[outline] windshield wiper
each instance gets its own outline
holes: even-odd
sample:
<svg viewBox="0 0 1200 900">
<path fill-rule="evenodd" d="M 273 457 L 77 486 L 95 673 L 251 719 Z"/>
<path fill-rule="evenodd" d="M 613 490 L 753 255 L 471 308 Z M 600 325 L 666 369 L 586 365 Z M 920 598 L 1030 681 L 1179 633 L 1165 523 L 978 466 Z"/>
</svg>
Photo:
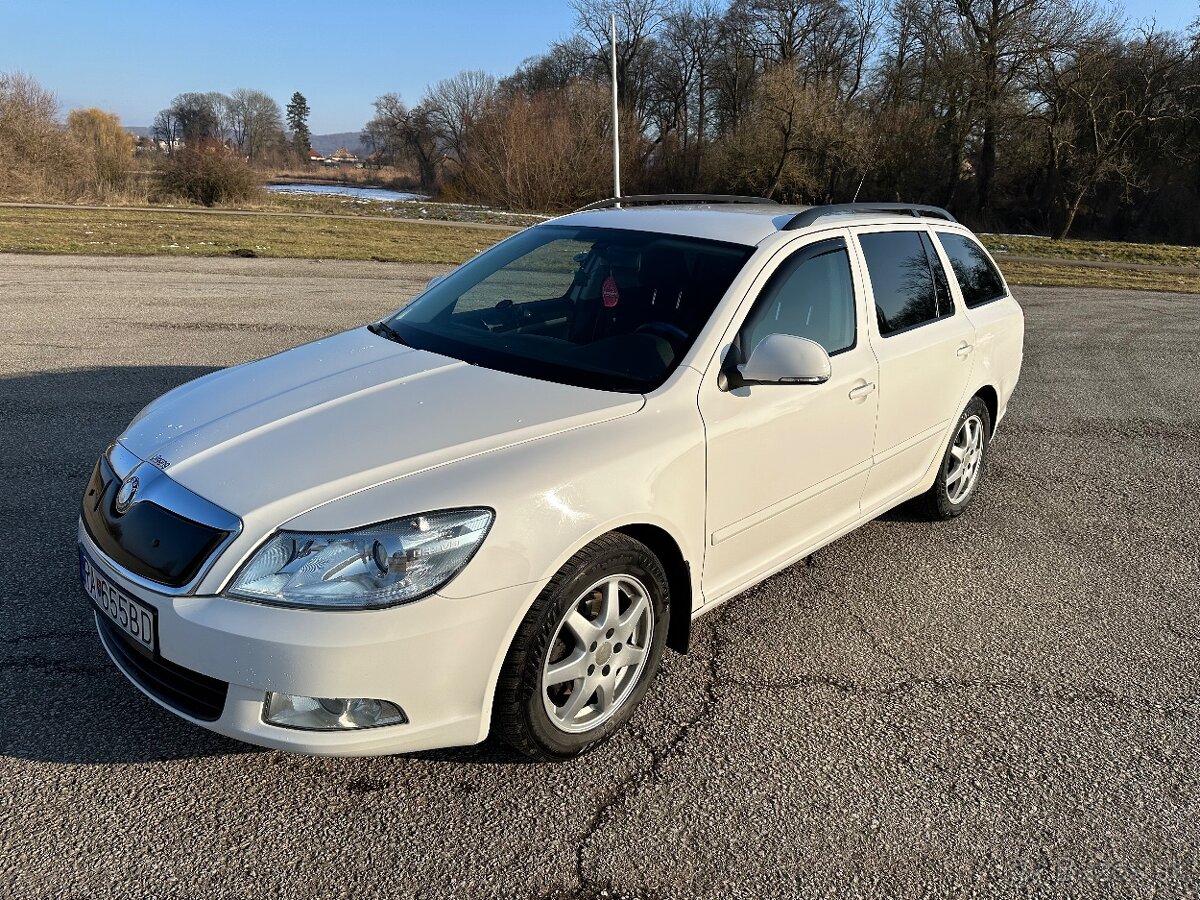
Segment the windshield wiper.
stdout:
<svg viewBox="0 0 1200 900">
<path fill-rule="evenodd" d="M 384 322 L 371 323 L 366 327 L 375 334 L 402 345 L 411 346 L 396 331 Z"/>
</svg>

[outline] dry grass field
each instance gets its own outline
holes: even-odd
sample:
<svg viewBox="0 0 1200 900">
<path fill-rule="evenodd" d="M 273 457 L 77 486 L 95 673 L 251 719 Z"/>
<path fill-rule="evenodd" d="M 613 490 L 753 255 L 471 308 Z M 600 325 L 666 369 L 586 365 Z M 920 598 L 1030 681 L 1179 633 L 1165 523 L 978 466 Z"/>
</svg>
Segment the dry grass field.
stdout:
<svg viewBox="0 0 1200 900">
<path fill-rule="evenodd" d="M 235 212 L 201 212 L 197 210 L 152 210 L 28 208 L 0 207 L 0 251 L 131 256 L 207 256 L 253 255 L 263 257 L 330 259 L 459 264 L 506 235 L 509 231 L 445 224 L 430 224 L 351 217 L 299 215 L 260 215 Z"/>
<path fill-rule="evenodd" d="M 275 195 L 254 209 L 206 210 L 196 207 L 145 209 L 0 206 L 0 252 L 57 253 L 133 256 L 225 256 L 251 253 L 261 257 L 330 259 L 449 264 L 459 264 L 504 237 L 512 229 L 538 221 L 538 217 L 501 217 L 440 203 L 357 203 L 340 198 Z M 1033 236 L 981 235 L 1011 283 L 1019 285 L 1094 287 L 1200 293 L 1200 247 L 1074 240 L 1054 241 Z"/>
</svg>

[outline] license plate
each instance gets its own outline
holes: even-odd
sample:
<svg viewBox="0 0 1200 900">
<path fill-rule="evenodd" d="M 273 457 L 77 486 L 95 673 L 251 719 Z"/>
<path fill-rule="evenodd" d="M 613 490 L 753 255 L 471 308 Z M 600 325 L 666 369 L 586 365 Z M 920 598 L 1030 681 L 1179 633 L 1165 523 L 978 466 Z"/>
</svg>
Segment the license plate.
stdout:
<svg viewBox="0 0 1200 900">
<path fill-rule="evenodd" d="M 105 616 L 139 645 L 152 653 L 156 650 L 156 610 L 150 606 L 137 601 L 111 583 L 92 561 L 80 546 L 80 574 L 83 588 L 99 612 Z"/>
</svg>

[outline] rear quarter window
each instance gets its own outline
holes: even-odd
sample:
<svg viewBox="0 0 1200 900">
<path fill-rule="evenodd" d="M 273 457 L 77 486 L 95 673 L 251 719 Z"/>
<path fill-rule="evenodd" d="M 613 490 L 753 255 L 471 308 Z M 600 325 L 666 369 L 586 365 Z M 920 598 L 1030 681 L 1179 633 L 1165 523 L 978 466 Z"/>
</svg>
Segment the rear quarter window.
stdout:
<svg viewBox="0 0 1200 900">
<path fill-rule="evenodd" d="M 967 307 L 972 308 L 1007 296 L 1007 292 L 1000 274 L 981 247 L 972 239 L 964 235 L 948 232 L 937 232 L 937 237 L 951 264 Z"/>
</svg>

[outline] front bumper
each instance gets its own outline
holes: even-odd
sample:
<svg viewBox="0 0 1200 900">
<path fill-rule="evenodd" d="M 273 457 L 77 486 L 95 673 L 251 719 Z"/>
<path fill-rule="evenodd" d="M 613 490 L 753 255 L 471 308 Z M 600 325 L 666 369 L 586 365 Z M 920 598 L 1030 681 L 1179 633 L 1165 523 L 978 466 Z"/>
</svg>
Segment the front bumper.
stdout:
<svg viewBox="0 0 1200 900">
<path fill-rule="evenodd" d="M 251 744 L 312 754 L 343 756 L 399 753 L 476 743 L 486 738 L 496 678 L 515 629 L 537 593 L 537 585 L 523 585 L 459 601 L 435 595 L 414 603 L 384 610 L 335 612 L 280 608 L 221 598 L 157 594 L 133 583 L 103 555 L 80 526 L 79 541 L 112 584 L 158 610 L 158 648 L 163 660 L 229 685 L 219 716 L 209 722 L 192 716 L 165 698 L 108 645 L 112 638 L 102 633 L 102 642 L 117 666 L 149 698 L 192 723 Z M 322 732 L 284 728 L 263 722 L 263 700 L 269 691 L 316 697 L 368 697 L 390 700 L 405 710 L 409 723 L 357 730 Z"/>
</svg>

